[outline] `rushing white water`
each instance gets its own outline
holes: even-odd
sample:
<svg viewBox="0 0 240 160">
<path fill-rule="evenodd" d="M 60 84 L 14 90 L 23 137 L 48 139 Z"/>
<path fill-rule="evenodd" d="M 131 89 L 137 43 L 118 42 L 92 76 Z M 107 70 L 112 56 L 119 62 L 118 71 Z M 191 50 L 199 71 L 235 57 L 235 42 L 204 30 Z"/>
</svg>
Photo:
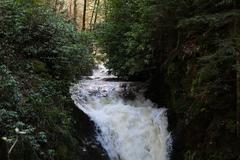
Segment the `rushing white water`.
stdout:
<svg viewBox="0 0 240 160">
<path fill-rule="evenodd" d="M 133 100 L 124 100 L 123 96 L 122 96 L 127 89 L 135 84 L 124 82 L 115 82 L 105 81 L 106 78 L 114 78 L 114 76 L 108 75 L 106 68 L 100 64 L 99 69 L 95 70 L 93 76 L 90 76 L 91 80 L 83 80 L 78 84 L 74 85 L 71 89 L 72 97 L 78 107 L 90 117 L 95 123 L 99 130 L 98 132 L 97 139 L 100 142 L 107 152 L 111 160 L 169 160 L 168 156 L 171 149 L 171 138 L 170 134 L 167 130 L 167 126 L 168 126 L 165 109 L 157 109 L 151 101 L 145 99 L 141 94 L 141 90 L 135 90 L 136 98 Z"/>
</svg>

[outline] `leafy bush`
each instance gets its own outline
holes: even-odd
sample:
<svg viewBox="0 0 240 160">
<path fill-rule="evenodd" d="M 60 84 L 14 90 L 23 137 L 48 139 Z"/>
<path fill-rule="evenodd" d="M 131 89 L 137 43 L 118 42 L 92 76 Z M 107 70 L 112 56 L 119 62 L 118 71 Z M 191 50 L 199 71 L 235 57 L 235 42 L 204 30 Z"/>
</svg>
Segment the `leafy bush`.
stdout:
<svg viewBox="0 0 240 160">
<path fill-rule="evenodd" d="M 2 0 L 0 3 L 0 138 L 6 140 L 8 151 L 15 141 L 18 141 L 10 154 L 10 158 L 19 160 L 32 159 L 79 159 L 80 153 L 75 148 L 79 147 L 79 143 L 73 135 L 76 132 L 72 125 L 72 118 L 71 113 L 74 106 L 69 94 L 68 90 L 70 83 L 82 75 L 89 75 L 93 66 L 93 58 L 91 52 L 91 35 L 86 32 L 78 32 L 72 23 L 66 22 L 62 16 L 58 15 L 41 1 L 37 0 Z M 58 147 L 63 148 L 66 156 L 62 156 L 61 149 Z"/>
<path fill-rule="evenodd" d="M 1 65 L 0 68 L 0 94 L 1 92 L 0 99 L 0 109 L 5 108 L 9 108 L 16 105 L 20 100 L 21 96 L 18 86 L 17 82 L 11 74 L 11 73 L 5 65 Z"/>
<path fill-rule="evenodd" d="M 149 80 L 150 85 L 147 95 L 161 105 L 168 106 L 176 112 L 179 118 L 179 125 L 184 124 L 181 129 L 187 127 L 183 134 L 189 133 L 188 139 L 186 139 L 186 155 L 185 159 L 224 159 L 237 159 L 239 153 L 237 146 L 240 142 L 233 139 L 237 139 L 236 134 L 233 133 L 233 127 L 230 122 L 235 122 L 235 132 L 236 130 L 236 114 L 239 115 L 238 106 L 239 93 L 236 95 L 236 87 L 238 91 L 239 89 L 237 76 L 239 76 L 239 52 L 240 32 L 239 28 L 240 16 L 240 7 L 237 0 L 193 0 L 189 1 L 185 0 L 109 0 L 106 21 L 98 26 L 95 33 L 99 44 L 103 52 L 107 54 L 107 66 L 114 74 L 127 79 L 131 78 Z M 197 156 L 194 151 L 198 150 L 204 153 Z M 222 137 L 226 140 L 224 144 L 221 142 Z M 215 144 L 208 144 L 212 139 Z M 226 148 L 231 148 L 229 152 L 226 153 Z M 224 153 L 228 156 L 220 157 Z M 212 149 L 211 153 L 206 150 Z M 214 151 L 214 156 L 210 156 Z M 193 151 L 188 153 L 188 150 Z"/>
</svg>

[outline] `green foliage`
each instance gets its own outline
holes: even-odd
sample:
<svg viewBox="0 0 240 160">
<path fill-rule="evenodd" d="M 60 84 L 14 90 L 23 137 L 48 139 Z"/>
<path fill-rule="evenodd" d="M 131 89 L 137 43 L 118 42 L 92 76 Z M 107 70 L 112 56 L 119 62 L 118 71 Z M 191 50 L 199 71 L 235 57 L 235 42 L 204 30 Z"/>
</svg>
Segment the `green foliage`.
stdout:
<svg viewBox="0 0 240 160">
<path fill-rule="evenodd" d="M 133 0 L 135 1 L 119 1 L 111 0 L 109 5 L 110 11 L 104 23 L 100 25 L 96 32 L 97 39 L 104 52 L 108 53 L 108 59 L 107 66 L 116 74 L 120 76 L 137 77 L 142 75 L 146 75 L 142 78 L 147 78 L 152 71 L 156 68 L 153 64 L 158 59 L 155 59 L 155 52 L 159 51 L 159 44 L 162 48 L 164 44 L 164 35 L 159 35 L 159 33 L 155 34 L 160 30 L 165 34 L 169 33 L 173 31 L 174 26 L 170 26 L 174 24 L 175 17 L 170 17 L 163 11 L 171 12 L 171 10 L 165 8 L 165 5 L 169 5 L 173 11 L 175 7 L 171 2 L 157 1 Z M 170 18 L 171 22 L 168 22 Z M 161 42 L 158 40 L 161 39 Z"/>
<path fill-rule="evenodd" d="M 84 33 L 77 33 L 73 25 L 65 22 L 62 17 L 56 16 L 54 12 L 44 6 L 38 5 L 33 6 L 23 3 L 12 3 L 8 2 L 1 5 L 1 10 L 2 14 L 1 19 L 0 36 L 2 52 L 0 57 L 8 56 L 12 52 L 11 56 L 16 59 L 17 58 L 22 57 L 30 59 L 37 59 L 45 63 L 49 69 L 49 72 L 56 77 L 63 79 L 73 79 L 76 74 L 86 74 L 92 66 L 92 62 L 89 47 L 90 41 L 86 39 L 90 36 Z"/>
<path fill-rule="evenodd" d="M 18 86 L 17 82 L 11 74 L 11 73 L 5 65 L 0 65 L 0 94 L 1 92 L 0 99 L 0 109 L 7 107 L 15 106 L 19 101 L 21 96 Z"/>
<path fill-rule="evenodd" d="M 237 0 L 147 0 L 109 0 L 108 6 L 109 10 L 105 23 L 100 24 L 96 30 L 96 36 L 99 44 L 108 59 L 107 66 L 111 69 L 113 73 L 123 78 L 150 79 L 150 93 L 153 99 L 161 105 L 165 105 L 171 107 L 178 115 L 181 122 L 186 125 L 191 135 L 198 135 L 186 140 L 186 152 L 185 159 L 225 159 L 236 158 L 239 153 L 236 149 L 239 141 L 235 142 L 230 137 L 235 137 L 234 132 L 234 121 L 236 124 L 236 75 L 239 74 L 239 66 L 236 62 L 239 53 L 240 35 L 239 25 L 240 17 L 240 7 Z M 221 137 L 226 140 L 224 146 L 220 141 Z M 214 145 L 207 143 L 213 139 Z M 210 117 L 207 122 L 200 122 Z M 206 130 L 199 130 L 202 126 Z M 231 148 L 229 152 L 224 149 Z M 198 150 L 203 153 L 194 152 Z"/>
<path fill-rule="evenodd" d="M 93 66 L 93 58 L 91 54 L 91 35 L 86 32 L 82 33 L 77 31 L 73 24 L 66 22 L 62 16 L 58 15 L 40 0 L 2 0 L 0 3 L 0 138 L 4 137 L 8 145 L 8 150 L 17 138 L 17 142 L 10 155 L 10 159 L 24 160 L 53 159 L 79 159 L 80 151 L 73 149 L 78 147 L 79 143 L 73 135 L 76 132 L 72 125 L 72 119 L 71 112 L 74 105 L 70 97 L 68 89 L 71 82 L 72 82 L 80 76 L 90 74 Z M 61 147 L 65 148 L 65 156 L 62 156 Z"/>
</svg>

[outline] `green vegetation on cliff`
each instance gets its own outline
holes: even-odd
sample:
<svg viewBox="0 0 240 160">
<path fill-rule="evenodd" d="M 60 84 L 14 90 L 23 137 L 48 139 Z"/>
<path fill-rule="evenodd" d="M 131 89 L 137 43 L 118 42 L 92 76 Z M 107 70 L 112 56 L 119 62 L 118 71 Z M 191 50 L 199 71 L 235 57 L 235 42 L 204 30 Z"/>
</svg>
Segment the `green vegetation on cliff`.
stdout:
<svg viewBox="0 0 240 160">
<path fill-rule="evenodd" d="M 239 146 L 240 142 L 240 34 L 240 4 L 238 0 L 106 0 L 104 4 L 105 10 L 105 21 L 97 25 L 94 29 L 97 40 L 102 52 L 106 53 L 107 67 L 115 74 L 121 78 L 127 79 L 148 80 L 150 84 L 146 95 L 160 105 L 166 106 L 170 109 L 169 128 L 173 130 L 174 145 L 172 158 L 178 160 L 240 160 Z M 78 119 L 73 119 L 76 114 L 68 89 L 71 83 L 83 75 L 90 75 L 93 64 L 91 37 L 88 32 L 78 32 L 73 24 L 64 20 L 63 16 L 46 5 L 61 3 L 64 1 L 30 0 L 0 0 L 0 159 L 23 160 L 73 160 L 84 159 L 82 154 L 91 154 L 86 160 L 95 159 L 96 150 L 92 149 L 87 153 L 82 143 L 86 142 L 96 148 L 89 140 L 81 140 L 80 135 L 89 134 L 93 135 L 90 123 L 84 115 Z M 106 59 L 100 55 L 98 59 Z M 87 132 L 77 132 L 82 129 Z M 101 150 L 98 151 L 101 158 Z"/>
<path fill-rule="evenodd" d="M 240 142 L 238 136 L 237 125 L 240 115 L 239 104 L 240 86 L 239 78 L 240 20 L 240 10 L 239 1 L 235 0 L 120 0 L 108 0 L 107 13 L 106 20 L 96 28 L 96 35 L 100 46 L 103 52 L 107 53 L 107 66 L 117 75 L 124 78 L 145 79 L 150 79 L 150 87 L 147 95 L 156 102 L 161 105 L 167 106 L 175 112 L 178 118 L 177 124 L 174 128 L 176 146 L 173 151 L 177 154 L 175 159 L 198 160 L 231 160 L 240 158 L 239 146 Z"/>
<path fill-rule="evenodd" d="M 53 12 L 49 7 L 45 6 L 43 2 L 38 1 L 16 0 L 1 0 L 0 5 L 0 160 L 6 159 L 27 160 L 49 159 L 67 160 L 80 159 L 80 146 L 79 142 L 74 135 L 75 130 L 73 127 L 72 111 L 74 106 L 70 98 L 68 87 L 73 80 L 81 75 L 89 75 L 93 66 L 93 61 L 91 53 L 90 38 L 86 32 L 77 32 L 74 25 L 65 21 L 62 17 Z M 8 150 L 12 152 L 7 154 Z"/>
</svg>

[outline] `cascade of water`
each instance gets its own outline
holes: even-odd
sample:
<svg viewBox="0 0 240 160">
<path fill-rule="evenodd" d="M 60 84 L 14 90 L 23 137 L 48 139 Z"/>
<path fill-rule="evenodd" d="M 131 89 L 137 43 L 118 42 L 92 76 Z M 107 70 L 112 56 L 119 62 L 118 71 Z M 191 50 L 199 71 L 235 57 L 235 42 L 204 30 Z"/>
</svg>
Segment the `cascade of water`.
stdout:
<svg viewBox="0 0 240 160">
<path fill-rule="evenodd" d="M 171 149 L 171 138 L 170 134 L 167 130 L 168 122 L 165 114 L 166 110 L 163 108 L 157 109 L 151 101 L 145 99 L 142 95 L 140 90 L 135 91 L 136 96 L 134 100 L 126 100 L 121 96 L 132 83 L 126 82 L 117 82 L 103 81 L 107 78 L 112 78 L 115 76 L 108 75 L 105 67 L 102 64 L 99 69 L 95 70 L 93 76 L 90 76 L 91 80 L 83 80 L 78 84 L 74 85 L 70 90 L 73 99 L 76 105 L 94 121 L 99 131 L 96 139 L 100 142 L 107 152 L 111 160 L 169 160 L 168 156 Z"/>
</svg>

